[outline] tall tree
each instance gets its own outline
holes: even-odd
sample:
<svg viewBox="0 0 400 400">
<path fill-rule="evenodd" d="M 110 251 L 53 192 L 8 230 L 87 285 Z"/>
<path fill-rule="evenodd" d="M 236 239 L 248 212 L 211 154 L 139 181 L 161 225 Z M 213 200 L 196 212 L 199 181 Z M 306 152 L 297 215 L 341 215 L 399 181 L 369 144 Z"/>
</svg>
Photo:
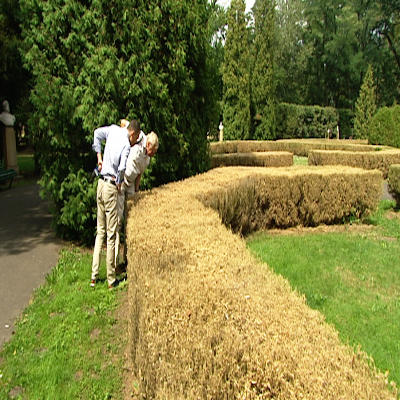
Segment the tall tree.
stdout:
<svg viewBox="0 0 400 400">
<path fill-rule="evenodd" d="M 245 15 L 245 0 L 232 0 L 228 12 L 227 20 L 228 26 L 227 34 L 224 52 L 223 77 L 223 113 L 224 137 L 228 139 L 249 139 L 251 126 L 250 101 L 250 72 L 249 67 L 250 59 L 248 37 L 247 23 Z"/>
<path fill-rule="evenodd" d="M 92 241 L 95 216 L 95 184 L 90 182 L 90 172 L 96 163 L 91 148 L 93 131 L 96 127 L 117 122 L 121 117 L 140 119 L 144 131 L 155 130 L 160 136 L 160 148 L 154 163 L 150 167 L 144 181 L 148 185 L 155 185 L 182 178 L 206 169 L 208 163 L 206 136 L 210 110 L 207 62 L 209 39 L 207 24 L 210 10 L 207 0 L 189 1 L 156 0 L 152 1 L 136 0 L 51 0 L 44 2 L 33 0 L 20 0 L 24 17 L 22 25 L 25 49 L 25 61 L 34 76 L 34 86 L 31 96 L 35 109 L 32 119 L 37 147 L 43 172 L 41 183 L 44 192 L 54 203 L 55 221 L 61 232 L 67 235 L 79 235 L 88 241 Z"/>
<path fill-rule="evenodd" d="M 305 5 L 303 0 L 276 0 L 276 22 L 275 26 L 276 34 L 275 61 L 276 59 L 276 91 L 278 101 L 282 102 L 302 104 L 306 101 L 305 97 L 306 71 L 308 60 L 311 56 L 313 48 L 310 43 L 306 43 L 304 39 L 305 27 L 307 23 L 305 19 Z"/>
<path fill-rule="evenodd" d="M 276 95 L 275 90 L 275 78 L 274 74 L 275 68 L 275 0 L 256 0 L 255 4 L 253 8 L 255 27 L 254 28 L 254 40 L 253 44 L 254 50 L 254 63 L 251 75 L 251 98 L 254 112 L 253 120 L 255 123 L 259 120 L 254 129 L 254 138 L 259 139 L 271 139 L 275 138 L 275 127 L 276 123 L 275 114 Z"/>
<path fill-rule="evenodd" d="M 12 0 L 0 0 L 0 52 L 1 56 L 0 61 L 0 104 L 5 98 L 9 101 L 12 113 L 17 115 L 17 123 L 26 123 L 30 107 L 28 102 L 30 85 L 30 74 L 24 69 L 19 50 L 21 45 L 20 14 L 19 3 Z"/>
<path fill-rule="evenodd" d="M 360 90 L 360 94 L 358 99 L 357 99 L 355 111 L 354 132 L 356 138 L 360 138 L 364 139 L 368 137 L 369 128 L 373 117 L 376 111 L 375 93 L 374 86 L 373 71 L 371 65 L 369 65 L 365 75 L 363 83 Z"/>
<path fill-rule="evenodd" d="M 209 54 L 207 58 L 208 62 L 209 78 L 209 87 L 213 89 L 209 95 L 213 97 L 212 101 L 206 100 L 212 108 L 211 112 L 212 116 L 211 120 L 211 124 L 208 128 L 210 134 L 216 138 L 219 124 L 222 118 L 222 100 L 223 92 L 222 71 L 222 67 L 224 60 L 224 45 L 226 38 L 227 14 L 224 7 L 216 4 L 216 0 L 213 0 L 210 5 L 211 10 L 208 27 L 209 31 L 209 40 L 211 44 L 209 48 Z"/>
</svg>

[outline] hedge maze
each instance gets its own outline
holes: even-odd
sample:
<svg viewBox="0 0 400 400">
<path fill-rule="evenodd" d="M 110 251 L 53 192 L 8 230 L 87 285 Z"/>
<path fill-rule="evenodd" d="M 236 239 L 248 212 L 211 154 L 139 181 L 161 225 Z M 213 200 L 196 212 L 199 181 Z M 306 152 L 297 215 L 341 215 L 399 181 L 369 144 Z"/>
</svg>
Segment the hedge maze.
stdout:
<svg viewBox="0 0 400 400">
<path fill-rule="evenodd" d="M 231 231 L 245 233 L 265 227 L 336 222 L 351 214 L 365 215 L 378 204 L 382 183 L 382 172 L 342 167 L 296 167 L 272 168 L 224 167 L 144 193 L 133 202 L 129 202 L 128 233 L 129 312 L 130 316 L 129 331 L 130 355 L 140 397 L 158 399 L 396 399 L 395 389 L 388 389 L 386 377 L 376 370 L 368 357 L 341 343 L 336 331 L 326 323 L 321 315 L 307 306 L 304 298 L 291 289 L 287 281 L 273 273 L 250 255 L 242 238 Z"/>
</svg>

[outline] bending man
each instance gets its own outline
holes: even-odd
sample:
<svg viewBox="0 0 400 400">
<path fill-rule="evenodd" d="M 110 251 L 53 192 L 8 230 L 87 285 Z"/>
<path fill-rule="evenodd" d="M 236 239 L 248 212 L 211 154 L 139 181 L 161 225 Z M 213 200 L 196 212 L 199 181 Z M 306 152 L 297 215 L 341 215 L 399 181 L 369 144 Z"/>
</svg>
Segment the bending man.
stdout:
<svg viewBox="0 0 400 400">
<path fill-rule="evenodd" d="M 140 128 L 138 121 L 132 120 L 127 127 L 121 127 L 114 125 L 99 128 L 94 131 L 94 136 L 93 149 L 97 154 L 98 169 L 100 173 L 97 190 L 97 231 L 93 257 L 91 280 L 90 286 L 94 287 L 97 279 L 99 270 L 101 250 L 105 236 L 107 240 L 107 255 L 106 259 L 108 288 L 110 289 L 118 285 L 116 278 L 115 267 L 115 244 L 117 224 L 117 203 L 118 193 L 121 189 L 122 180 L 131 145 L 135 144 L 139 136 Z M 104 140 L 106 142 L 104 150 L 104 157 L 102 157 L 101 150 L 101 144 Z"/>
<path fill-rule="evenodd" d="M 146 135 L 142 132 L 140 132 L 139 140 L 130 150 L 126 166 L 121 192 L 118 196 L 118 220 L 117 235 L 115 251 L 115 262 L 117 266 L 119 252 L 120 238 L 120 231 L 123 225 L 125 230 L 125 224 L 123 224 L 125 207 L 127 199 L 139 191 L 141 177 L 150 162 L 150 158 L 156 154 L 159 145 L 158 136 L 153 132 Z M 126 242 L 125 242 L 123 259 L 123 263 L 126 263 Z"/>
</svg>

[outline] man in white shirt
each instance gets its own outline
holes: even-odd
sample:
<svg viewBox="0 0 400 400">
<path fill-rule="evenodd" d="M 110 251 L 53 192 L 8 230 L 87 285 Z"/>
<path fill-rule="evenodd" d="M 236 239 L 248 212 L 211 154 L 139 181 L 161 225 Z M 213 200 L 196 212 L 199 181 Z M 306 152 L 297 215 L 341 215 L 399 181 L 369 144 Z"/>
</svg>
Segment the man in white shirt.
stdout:
<svg viewBox="0 0 400 400">
<path fill-rule="evenodd" d="M 115 246 L 117 223 L 117 205 L 118 193 L 121 189 L 122 181 L 130 149 L 137 141 L 140 131 L 140 125 L 138 121 L 132 120 L 127 127 L 120 127 L 116 125 L 107 126 L 99 128 L 94 131 L 94 140 L 92 148 L 97 153 L 98 169 L 100 171 L 97 192 L 97 231 L 93 257 L 91 281 L 90 285 L 94 288 L 98 276 L 101 250 L 105 236 L 107 239 L 107 275 L 108 287 L 111 289 L 119 284 L 116 279 L 115 266 Z M 103 157 L 101 153 L 101 142 L 106 141 Z"/>
<path fill-rule="evenodd" d="M 158 136 L 153 132 L 146 135 L 142 132 L 140 132 L 139 138 L 135 145 L 131 147 L 127 161 L 122 187 L 117 200 L 118 204 L 117 209 L 118 218 L 116 239 L 115 248 L 115 262 L 118 266 L 118 262 L 120 239 L 120 231 L 123 225 L 125 207 L 127 199 L 139 191 L 141 176 L 150 163 L 150 158 L 156 154 L 159 145 Z M 126 245 L 125 243 L 124 252 L 124 264 L 126 261 Z"/>
</svg>

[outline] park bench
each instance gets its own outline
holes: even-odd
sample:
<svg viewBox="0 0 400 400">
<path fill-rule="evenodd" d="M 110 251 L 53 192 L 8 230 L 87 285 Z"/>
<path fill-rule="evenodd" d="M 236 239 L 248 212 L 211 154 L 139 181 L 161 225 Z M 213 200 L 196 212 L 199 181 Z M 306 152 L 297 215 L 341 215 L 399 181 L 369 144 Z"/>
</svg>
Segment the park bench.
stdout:
<svg viewBox="0 0 400 400">
<path fill-rule="evenodd" d="M 1 163 L 0 166 L 0 183 L 6 182 L 9 181 L 9 185 L 8 188 L 12 188 L 11 187 L 13 181 L 13 178 L 17 175 L 16 171 L 13 169 L 6 169 Z"/>
</svg>

